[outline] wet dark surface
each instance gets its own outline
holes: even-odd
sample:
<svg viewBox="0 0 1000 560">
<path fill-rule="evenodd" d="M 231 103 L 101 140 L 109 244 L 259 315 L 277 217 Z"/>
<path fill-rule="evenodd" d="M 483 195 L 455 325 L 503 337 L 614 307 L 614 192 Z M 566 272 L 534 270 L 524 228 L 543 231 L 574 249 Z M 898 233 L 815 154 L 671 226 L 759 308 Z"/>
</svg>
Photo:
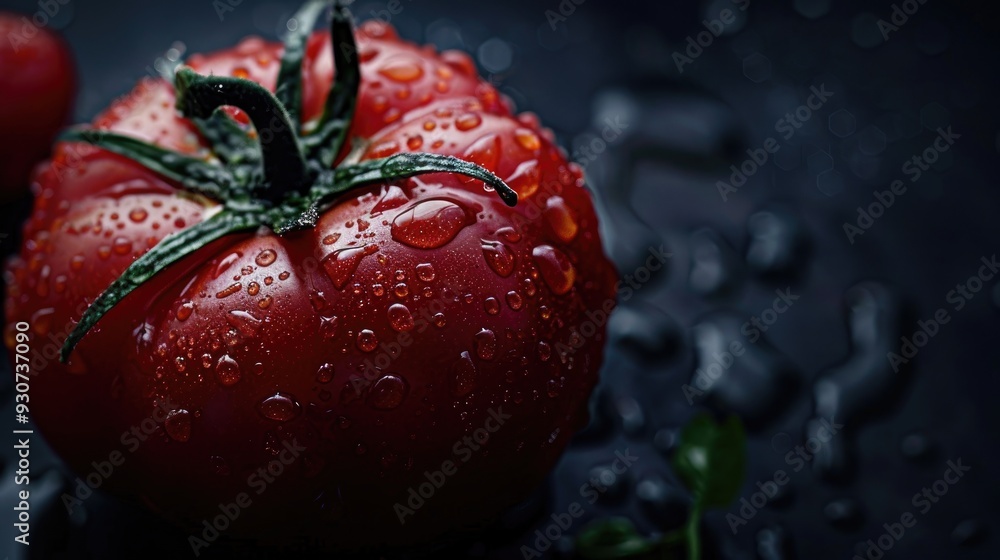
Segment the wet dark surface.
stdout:
<svg viewBox="0 0 1000 560">
<path fill-rule="evenodd" d="M 996 173 L 998 129 L 995 10 L 967 2 L 928 0 L 885 40 L 875 21 L 892 17 L 893 3 L 814 0 L 614 3 L 589 0 L 550 28 L 545 11 L 561 9 L 558 1 L 475 4 L 402 0 L 393 21 L 403 37 L 473 52 L 483 72 L 523 109 L 537 112 L 583 167 L 601 203 L 607 247 L 619 270 L 639 282 L 610 321 L 612 339 L 589 427 L 579 434 L 544 488 L 454 554 L 480 558 L 519 558 L 573 501 L 584 503 L 585 514 L 539 552 L 542 557 L 573 558 L 572 537 L 591 519 L 627 515 L 645 535 L 680 526 L 691 500 L 667 465 L 681 425 L 699 410 L 740 414 L 749 429 L 748 468 L 741 502 L 708 515 L 705 524 L 706 556 L 737 559 L 846 559 L 865 554 L 908 511 L 917 521 L 883 553 L 885 558 L 1000 558 L 997 426 L 999 299 L 995 279 L 958 307 L 950 292 L 973 276 L 1000 246 Z M 220 20 L 209 1 L 185 0 L 167 3 L 67 2 L 53 20 L 76 49 L 83 81 L 77 116 L 87 120 L 144 74 L 179 40 L 188 53 L 223 48 L 252 32 L 271 37 L 296 4 L 243 0 Z M 99 494 L 69 518 L 59 499 L 69 479 L 50 452 L 32 449 L 32 546 L 13 545 L 10 523 L 0 533 L 8 558 L 191 558 L 185 537 L 152 517 Z M 679 73 L 673 57 L 728 7 L 738 18 Z M 952 317 L 905 363 L 891 364 L 886 354 L 900 349 L 939 308 Z M 948 126 L 960 137 L 915 181 L 903 163 L 926 150 Z M 952 460 L 972 468 L 936 502 L 913 498 L 941 478 Z M 895 179 L 907 188 L 870 223 L 858 218 Z M 13 504 L 12 452 L 3 454 L 0 504 Z M 664 271 L 640 273 L 651 248 L 673 253 Z M 592 505 L 581 498 L 579 488 L 594 476 L 607 488 Z M 617 450 L 639 457 L 623 476 L 608 470 Z M 771 497 L 754 497 L 780 470 L 790 478 Z M 35 2 L 0 0 L 0 7 L 30 14 L 39 9 Z M 13 396 L 9 371 L 3 377 L 4 414 L 12 417 Z M 4 231 L 10 233 L 24 204 L 3 208 Z M 388 3 L 357 1 L 353 11 L 364 19 Z M 743 185 L 733 181 L 731 165 L 755 170 Z M 814 102 L 797 128 L 784 116 Z"/>
</svg>

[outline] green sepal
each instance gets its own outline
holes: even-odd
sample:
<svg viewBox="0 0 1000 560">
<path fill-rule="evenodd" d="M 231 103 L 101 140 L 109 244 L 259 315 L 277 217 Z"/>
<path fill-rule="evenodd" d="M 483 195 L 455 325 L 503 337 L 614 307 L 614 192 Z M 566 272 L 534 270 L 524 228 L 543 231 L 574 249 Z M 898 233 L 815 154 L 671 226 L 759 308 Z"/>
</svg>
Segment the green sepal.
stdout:
<svg viewBox="0 0 1000 560">
<path fill-rule="evenodd" d="M 284 50 L 278 75 L 275 96 L 283 105 L 288 112 L 298 134 L 298 128 L 302 121 L 302 68 L 308 39 L 321 13 L 330 2 L 326 0 L 309 0 L 294 14 L 293 19 L 296 23 L 295 29 L 289 30 L 284 39 Z"/>
<path fill-rule="evenodd" d="M 359 63 L 351 16 L 345 7 L 337 2 L 332 10 L 331 31 L 331 47 L 336 80 L 327 97 L 323 114 L 315 126 L 303 140 L 308 159 L 319 161 L 324 168 L 331 168 L 336 157 L 344 146 L 356 106 L 356 101 L 361 79 Z"/>
<path fill-rule="evenodd" d="M 67 338 L 60 352 L 60 360 L 65 362 L 74 348 L 88 331 L 110 310 L 135 289 L 172 264 L 226 235 L 243 231 L 256 229 L 260 223 L 260 217 L 252 214 L 234 213 L 224 210 L 211 218 L 188 228 L 169 235 L 136 260 L 92 302 Z"/>
<path fill-rule="evenodd" d="M 157 173 L 182 185 L 185 189 L 218 201 L 226 200 L 229 191 L 235 184 L 234 177 L 227 169 L 204 160 L 164 149 L 154 144 L 105 130 L 74 128 L 63 132 L 58 139 L 68 142 L 83 142 L 130 159 Z"/>
<path fill-rule="evenodd" d="M 351 165 L 339 167 L 334 171 L 334 179 L 332 185 L 316 184 L 312 191 L 313 198 L 318 202 L 327 200 L 332 196 L 363 185 L 405 178 L 428 173 L 456 173 L 484 181 L 487 185 L 491 186 L 508 206 L 515 206 L 519 196 L 504 181 L 488 170 L 476 164 L 455 157 L 421 152 L 396 154 L 385 158 L 364 161 Z"/>
</svg>

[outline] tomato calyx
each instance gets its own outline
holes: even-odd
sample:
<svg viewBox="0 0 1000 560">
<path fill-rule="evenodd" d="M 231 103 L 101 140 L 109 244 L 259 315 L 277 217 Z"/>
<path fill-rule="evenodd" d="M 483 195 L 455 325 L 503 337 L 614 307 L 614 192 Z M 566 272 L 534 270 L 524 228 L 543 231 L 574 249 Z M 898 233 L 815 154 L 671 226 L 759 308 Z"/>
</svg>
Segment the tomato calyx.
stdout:
<svg viewBox="0 0 1000 560">
<path fill-rule="evenodd" d="M 61 141 L 87 143 L 127 158 L 175 182 L 186 191 L 214 202 L 218 208 L 207 220 L 170 235 L 139 257 L 92 302 L 61 348 L 59 360 L 66 362 L 73 349 L 100 318 L 138 287 L 174 263 L 226 235 L 269 228 L 278 235 L 315 226 L 319 216 L 340 194 L 359 187 L 429 173 L 457 173 L 483 181 L 509 206 L 517 205 L 517 194 L 497 176 L 481 166 L 454 157 L 422 152 L 402 153 L 379 159 L 333 165 L 345 144 L 354 115 L 361 77 L 350 11 L 338 0 L 310 0 L 292 17 L 296 23 L 286 37 L 275 93 L 253 81 L 240 78 L 200 75 L 187 66 L 172 72 L 178 111 L 195 124 L 210 147 L 210 153 L 201 157 L 174 152 L 147 142 L 105 130 L 75 128 L 62 133 Z M 331 36 L 335 77 L 321 117 L 312 123 L 302 123 L 302 68 L 307 40 L 323 10 L 331 3 Z M 239 108 L 248 116 L 256 132 L 250 133 L 221 109 L 227 106 Z"/>
</svg>

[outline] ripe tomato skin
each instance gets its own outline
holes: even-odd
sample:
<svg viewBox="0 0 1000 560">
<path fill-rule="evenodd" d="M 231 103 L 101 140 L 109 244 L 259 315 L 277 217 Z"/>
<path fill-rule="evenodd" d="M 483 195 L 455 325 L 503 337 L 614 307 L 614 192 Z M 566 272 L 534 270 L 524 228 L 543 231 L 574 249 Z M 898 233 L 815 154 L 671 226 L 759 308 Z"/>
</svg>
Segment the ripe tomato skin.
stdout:
<svg viewBox="0 0 1000 560">
<path fill-rule="evenodd" d="M 68 48 L 62 39 L 48 29 L 36 27 L 21 15 L 0 12 L 0 57 L 0 126 L 5 131 L 0 140 L 0 199 L 10 199 L 26 189 L 32 167 L 47 155 L 55 135 L 68 121 L 72 108 L 76 85 L 74 64 Z"/>
<path fill-rule="evenodd" d="M 363 160 L 405 151 L 429 151 L 473 160 L 506 180 L 520 195 L 519 205 L 509 209 L 480 182 L 444 172 L 349 191 L 312 228 L 280 237 L 266 230 L 225 238 L 184 259 L 124 299 L 77 347 L 67 365 L 48 358 L 33 383 L 33 413 L 43 434 L 81 475 L 116 449 L 127 459 L 103 487 L 140 501 L 201 537 L 203 519 L 212 519 L 244 493 L 253 501 L 225 533 L 230 536 L 322 538 L 328 548 L 354 549 L 422 542 L 451 530 L 482 525 L 528 494 L 552 468 L 571 435 L 586 422 L 586 407 L 602 359 L 605 315 L 614 306 L 614 270 L 601 249 L 596 216 L 580 173 L 531 114 L 514 117 L 492 87 L 479 81 L 468 57 L 405 45 L 384 23 L 366 23 L 357 32 L 363 80 L 352 135 L 369 141 Z M 96 297 L 129 263 L 165 236 L 197 223 L 214 209 L 139 166 L 105 151 L 60 143 L 51 163 L 38 173 L 39 192 L 20 255 L 8 266 L 7 324 L 30 319 L 40 347 L 78 320 L 84 303 Z M 205 148 L 192 127 L 172 111 L 174 93 L 163 81 L 147 80 L 93 122 L 189 154 Z M 239 75 L 273 88 L 281 47 L 251 38 L 229 51 L 190 58 L 198 72 Z M 310 41 L 304 73 L 306 117 L 317 117 L 331 78 L 328 34 L 316 33 Z M 446 482 L 409 514 L 411 492 L 445 469 Z"/>
</svg>

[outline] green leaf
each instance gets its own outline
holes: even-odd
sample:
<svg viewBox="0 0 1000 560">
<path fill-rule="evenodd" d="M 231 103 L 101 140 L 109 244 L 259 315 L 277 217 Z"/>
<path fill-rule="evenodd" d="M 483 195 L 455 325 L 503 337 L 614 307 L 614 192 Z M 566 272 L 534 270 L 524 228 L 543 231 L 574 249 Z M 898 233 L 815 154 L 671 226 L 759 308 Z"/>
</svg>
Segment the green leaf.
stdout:
<svg viewBox="0 0 1000 560">
<path fill-rule="evenodd" d="M 318 18 L 329 2 L 325 0 L 308 0 L 296 13 L 293 17 L 296 24 L 294 29 L 289 30 L 284 39 L 284 50 L 278 75 L 275 96 L 284 106 L 288 112 L 298 132 L 298 126 L 302 121 L 301 109 L 302 99 L 302 65 L 305 55 L 305 50 L 308 38 L 312 32 Z"/>
<path fill-rule="evenodd" d="M 226 199 L 227 191 L 235 185 L 234 177 L 226 168 L 189 156 L 180 154 L 134 138 L 104 130 L 76 128 L 61 133 L 60 140 L 70 142 L 84 142 L 130 159 L 163 176 L 179 183 L 186 189 L 220 201 Z"/>
<path fill-rule="evenodd" d="M 323 114 L 313 130 L 303 140 L 311 160 L 318 160 L 325 169 L 332 166 L 336 157 L 344 145 L 354 114 L 361 77 L 351 16 L 348 10 L 339 1 L 335 3 L 331 25 L 331 46 L 336 79 L 327 97 Z"/>
<path fill-rule="evenodd" d="M 616 517 L 592 522 L 582 529 L 576 540 L 577 551 L 584 560 L 636 560 L 649 557 L 656 547 L 655 543 L 638 534 L 632 522 L 625 518 Z"/>
<path fill-rule="evenodd" d="M 94 327 L 101 318 L 131 292 L 167 267 L 216 240 L 233 233 L 255 229 L 261 224 L 258 215 L 246 213 L 236 214 L 225 210 L 211 218 L 194 226 L 169 235 L 135 261 L 106 289 L 98 296 L 85 312 L 80 321 L 67 338 L 60 352 L 60 360 L 65 363 L 73 349 L 90 329 Z"/>
<path fill-rule="evenodd" d="M 746 457 L 746 443 L 744 430 L 737 416 L 731 416 L 723 424 L 717 424 L 708 414 L 701 414 L 692 419 L 682 431 L 679 444 L 672 461 L 675 471 L 694 496 L 697 509 L 719 508 L 728 506 L 737 496 L 742 486 Z"/>
<path fill-rule="evenodd" d="M 364 184 L 375 183 L 410 177 L 421 174 L 442 172 L 447 173 L 455 173 L 481 180 L 493 187 L 504 202 L 511 207 L 517 204 L 517 194 L 507 184 L 491 172 L 480 166 L 455 157 L 436 154 L 417 152 L 419 153 L 402 153 L 380 159 L 366 160 L 353 165 L 338 167 L 335 171 L 332 185 L 317 184 L 313 190 L 314 201 L 327 200 L 332 196 Z"/>
</svg>

